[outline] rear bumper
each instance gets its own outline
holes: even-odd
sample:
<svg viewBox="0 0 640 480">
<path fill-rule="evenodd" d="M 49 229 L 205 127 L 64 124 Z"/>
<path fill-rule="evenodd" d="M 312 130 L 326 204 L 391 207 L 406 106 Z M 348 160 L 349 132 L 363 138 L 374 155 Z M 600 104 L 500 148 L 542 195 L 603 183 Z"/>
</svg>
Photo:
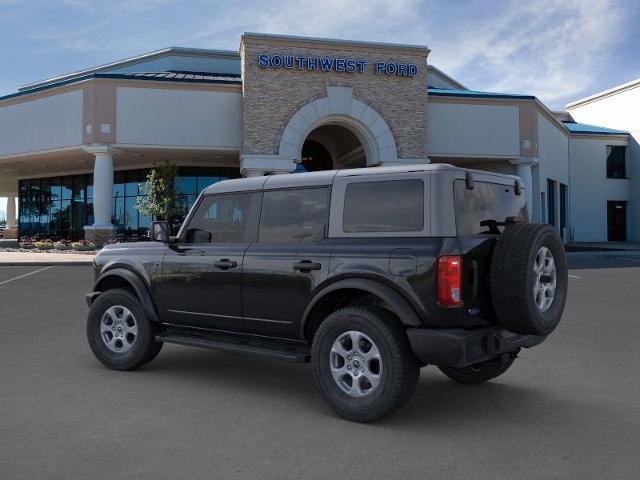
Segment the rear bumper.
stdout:
<svg viewBox="0 0 640 480">
<path fill-rule="evenodd" d="M 498 327 L 488 327 L 475 329 L 442 329 L 408 328 L 407 333 L 411 347 L 416 357 L 424 363 L 440 366 L 455 367 L 463 367 L 492 359 L 498 355 L 516 350 L 520 348 L 529 348 L 539 344 L 546 339 L 546 336 L 524 335 L 514 333 L 503 330 Z"/>
</svg>

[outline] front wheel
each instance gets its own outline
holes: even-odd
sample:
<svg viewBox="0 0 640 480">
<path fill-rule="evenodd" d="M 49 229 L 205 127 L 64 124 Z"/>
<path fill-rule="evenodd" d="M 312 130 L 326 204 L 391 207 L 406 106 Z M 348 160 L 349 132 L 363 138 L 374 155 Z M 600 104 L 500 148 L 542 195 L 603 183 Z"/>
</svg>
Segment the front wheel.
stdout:
<svg viewBox="0 0 640 480">
<path fill-rule="evenodd" d="M 91 306 L 87 321 L 87 338 L 91 349 L 98 360 L 110 369 L 119 370 L 131 370 L 150 362 L 161 351 L 162 343 L 155 340 L 158 327 L 148 319 L 138 299 L 129 291 L 122 289 L 113 289 L 100 294 Z"/>
<path fill-rule="evenodd" d="M 513 352 L 503 354 L 491 360 L 460 368 L 448 367 L 438 367 L 446 376 L 459 383 L 469 385 L 483 383 L 499 376 L 506 372 L 511 366 L 517 356 L 517 352 Z"/>
<path fill-rule="evenodd" d="M 336 311 L 323 321 L 315 335 L 312 350 L 312 366 L 315 382 L 324 400 L 336 413 L 349 420 L 360 422 L 370 422 L 390 413 L 404 405 L 414 393 L 419 377 L 419 367 L 411 351 L 405 332 L 395 317 L 384 309 L 373 307 L 348 307 Z"/>
</svg>

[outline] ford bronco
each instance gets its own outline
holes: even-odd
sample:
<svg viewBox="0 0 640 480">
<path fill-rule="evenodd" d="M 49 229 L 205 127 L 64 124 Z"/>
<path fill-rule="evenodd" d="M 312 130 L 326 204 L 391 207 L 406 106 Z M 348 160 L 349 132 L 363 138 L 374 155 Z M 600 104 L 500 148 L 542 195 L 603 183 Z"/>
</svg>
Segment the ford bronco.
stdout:
<svg viewBox="0 0 640 480">
<path fill-rule="evenodd" d="M 437 164 L 417 166 L 383 167 L 269 176 L 221 181 L 203 190 L 175 237 L 170 237 L 168 223 L 153 222 L 150 242 L 106 245 L 95 258 L 95 283 L 86 300 L 90 308 L 87 324 L 88 343 L 98 360 L 111 369 L 131 370 L 154 360 L 164 342 L 238 352 L 297 362 L 309 362 L 320 395 L 335 412 L 349 420 L 365 422 L 380 418 L 407 403 L 416 388 L 421 366 L 434 365 L 450 378 L 464 384 L 482 383 L 503 374 L 513 363 L 521 349 L 539 345 L 558 325 L 567 296 L 567 269 L 563 243 L 552 226 L 529 223 L 524 186 L 518 177 Z"/>
</svg>

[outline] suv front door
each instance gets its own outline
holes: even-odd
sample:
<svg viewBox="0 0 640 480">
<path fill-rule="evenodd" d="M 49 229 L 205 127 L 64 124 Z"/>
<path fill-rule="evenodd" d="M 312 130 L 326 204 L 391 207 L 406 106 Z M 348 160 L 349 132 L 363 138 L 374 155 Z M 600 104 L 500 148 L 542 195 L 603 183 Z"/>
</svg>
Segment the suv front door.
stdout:
<svg viewBox="0 0 640 480">
<path fill-rule="evenodd" d="M 300 320 L 314 290 L 327 276 L 333 241 L 326 238 L 329 208 L 330 189 L 326 187 L 314 187 L 277 190 L 265 190 L 263 195 L 258 242 L 251 245 L 245 254 L 243 276 L 243 313 L 246 330 L 251 333 L 288 338 L 300 338 Z"/>
<path fill-rule="evenodd" d="M 173 324 L 203 328 L 241 331 L 243 327 L 241 293 L 243 258 L 249 244 L 256 239 L 261 194 L 256 192 L 209 195 L 202 197 L 181 233 L 181 237 L 168 250 L 164 257 L 162 273 L 162 290 L 164 301 L 163 321 Z"/>
</svg>

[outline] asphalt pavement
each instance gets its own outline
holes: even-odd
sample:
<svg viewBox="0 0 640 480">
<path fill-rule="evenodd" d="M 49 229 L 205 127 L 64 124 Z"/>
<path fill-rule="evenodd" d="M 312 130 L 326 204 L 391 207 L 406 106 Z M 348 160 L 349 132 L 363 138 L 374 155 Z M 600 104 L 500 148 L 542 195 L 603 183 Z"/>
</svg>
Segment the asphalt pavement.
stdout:
<svg viewBox="0 0 640 480">
<path fill-rule="evenodd" d="M 455 384 L 431 367 L 423 369 L 416 395 L 403 410 L 376 423 L 365 425 L 350 423 L 335 416 L 317 395 L 308 366 L 166 344 L 158 357 L 145 368 L 131 372 L 109 371 L 94 359 L 85 340 L 86 309 L 83 294 L 91 288 L 91 267 L 74 266 L 30 267 L 0 265 L 0 479 L 350 479 L 639 479 L 640 469 L 640 259 L 580 258 L 572 261 L 569 300 L 561 325 L 543 345 L 522 352 L 508 373 L 487 384 L 470 387 Z"/>
</svg>

